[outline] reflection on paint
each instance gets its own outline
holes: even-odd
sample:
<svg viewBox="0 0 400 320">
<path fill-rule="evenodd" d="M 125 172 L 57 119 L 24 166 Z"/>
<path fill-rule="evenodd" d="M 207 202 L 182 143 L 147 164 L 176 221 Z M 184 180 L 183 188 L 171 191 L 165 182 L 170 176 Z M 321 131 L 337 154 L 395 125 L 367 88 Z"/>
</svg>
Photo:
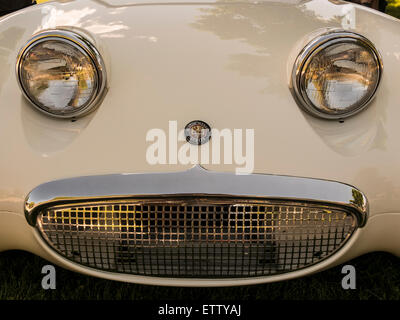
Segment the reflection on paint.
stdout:
<svg viewBox="0 0 400 320">
<path fill-rule="evenodd" d="M 130 28 L 119 21 L 111 21 L 107 23 L 101 23 L 100 20 L 103 20 L 109 16 L 104 17 L 96 16 L 97 11 L 95 8 L 85 7 L 79 10 L 71 9 L 73 10 L 63 10 L 49 5 L 42 8 L 43 17 L 41 25 L 36 32 L 37 32 L 43 29 L 49 29 L 56 28 L 60 26 L 69 26 L 77 28 L 81 28 L 105 38 L 121 38 L 125 36 L 119 31 L 127 30 Z"/>
</svg>

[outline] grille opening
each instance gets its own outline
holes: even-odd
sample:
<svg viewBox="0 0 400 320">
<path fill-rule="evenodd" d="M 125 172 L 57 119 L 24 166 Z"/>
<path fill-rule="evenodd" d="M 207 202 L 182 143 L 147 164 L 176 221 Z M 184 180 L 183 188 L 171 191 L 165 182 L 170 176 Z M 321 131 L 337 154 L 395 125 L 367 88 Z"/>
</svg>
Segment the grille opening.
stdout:
<svg viewBox="0 0 400 320">
<path fill-rule="evenodd" d="M 42 210 L 38 217 L 37 228 L 47 243 L 60 254 L 73 261 L 89 267 L 107 271 L 130 274 L 166 277 L 205 278 L 218 278 L 264 276 L 289 272 L 310 266 L 325 259 L 337 251 L 349 238 L 357 227 L 357 220 L 353 214 L 338 206 L 278 200 L 260 200 L 228 198 L 215 198 L 210 196 L 206 198 L 131 199 L 90 202 L 53 206 Z"/>
</svg>

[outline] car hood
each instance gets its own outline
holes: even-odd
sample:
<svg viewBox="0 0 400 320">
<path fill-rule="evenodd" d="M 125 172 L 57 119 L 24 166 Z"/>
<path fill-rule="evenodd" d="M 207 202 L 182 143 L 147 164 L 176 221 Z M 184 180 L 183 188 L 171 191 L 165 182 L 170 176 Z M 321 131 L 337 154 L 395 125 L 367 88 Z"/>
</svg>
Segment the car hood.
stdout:
<svg viewBox="0 0 400 320">
<path fill-rule="evenodd" d="M 244 2 L 237 0 L 99 0 L 97 1 L 110 6 L 115 7 L 122 6 L 126 6 L 138 4 L 144 4 L 148 3 L 148 4 L 171 3 L 227 3 Z M 295 5 L 299 4 L 303 2 L 307 2 L 307 0 L 265 0 L 257 1 L 245 1 L 251 3 L 264 3 L 287 4 L 291 4 Z"/>
<path fill-rule="evenodd" d="M 400 35 L 398 21 L 371 10 L 344 2 L 313 0 L 286 4 L 271 2 L 204 3 L 132 5 L 133 1 L 78 0 L 43 3 L 14 13 L 2 19 L 0 25 L 0 100 L 1 136 L 14 138 L 11 146 L 9 138 L 0 139 L 0 149 L 5 151 L 0 158 L 0 189 L 16 189 L 19 197 L 23 197 L 38 184 L 61 178 L 96 174 L 183 171 L 192 164 L 151 165 L 145 157 L 150 144 L 146 137 L 151 129 L 160 129 L 169 136 L 169 121 L 176 121 L 179 131 L 193 120 L 203 120 L 216 129 L 254 129 L 254 172 L 321 178 L 354 184 L 368 194 L 370 183 L 360 180 L 363 171 L 376 166 L 381 149 L 393 156 L 385 160 L 385 171 L 400 177 L 398 166 L 399 150 L 397 137 L 386 133 L 398 131 L 398 93 L 389 85 L 400 81 L 398 68 L 385 68 L 385 75 L 376 98 L 366 110 L 342 123 L 317 119 L 303 112 L 294 101 L 289 87 L 294 60 L 305 44 L 315 33 L 331 28 L 351 30 L 362 34 L 374 43 L 384 58 L 384 65 L 398 66 Z M 15 74 L 15 63 L 19 50 L 37 31 L 67 26 L 85 30 L 93 37 L 107 64 L 108 91 L 98 110 L 74 122 L 52 119 L 34 110 L 22 96 Z M 206 169 L 218 171 L 233 171 L 239 166 L 234 164 L 205 164 Z M 381 172 L 381 181 L 394 178 Z"/>
</svg>

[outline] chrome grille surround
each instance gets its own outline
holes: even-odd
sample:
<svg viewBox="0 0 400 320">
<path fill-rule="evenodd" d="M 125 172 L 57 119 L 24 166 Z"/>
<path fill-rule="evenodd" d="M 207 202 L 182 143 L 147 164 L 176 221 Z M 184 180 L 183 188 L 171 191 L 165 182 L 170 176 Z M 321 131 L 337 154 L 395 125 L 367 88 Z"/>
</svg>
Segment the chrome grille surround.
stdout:
<svg viewBox="0 0 400 320">
<path fill-rule="evenodd" d="M 64 205 L 46 208 L 38 217 L 38 228 L 45 241 L 60 254 L 70 260 L 86 266 L 101 270 L 128 274 L 163 277 L 212 278 L 266 276 L 294 271 L 314 264 L 328 257 L 338 250 L 349 238 L 357 227 L 357 220 L 354 214 L 347 212 L 341 208 L 298 202 L 290 202 L 210 197 L 205 198 L 189 197 L 179 198 L 131 199 Z"/>
<path fill-rule="evenodd" d="M 141 174 L 126 174 L 83 177 L 54 181 L 40 185 L 28 195 L 25 205 L 25 212 L 28 223 L 35 227 L 37 233 L 44 241 L 42 245 L 51 248 L 61 256 L 85 267 L 120 274 L 194 279 L 266 277 L 291 272 L 314 265 L 328 258 L 344 246 L 357 229 L 364 226 L 368 217 L 368 201 L 361 191 L 349 185 L 325 180 L 259 174 L 239 175 L 207 171 L 197 165 L 190 170 L 182 172 Z"/>
</svg>

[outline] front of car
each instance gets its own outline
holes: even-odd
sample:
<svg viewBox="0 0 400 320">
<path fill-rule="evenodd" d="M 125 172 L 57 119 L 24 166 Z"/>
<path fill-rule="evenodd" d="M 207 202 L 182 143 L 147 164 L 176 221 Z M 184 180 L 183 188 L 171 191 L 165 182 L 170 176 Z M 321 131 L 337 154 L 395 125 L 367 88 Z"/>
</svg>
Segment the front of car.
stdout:
<svg viewBox="0 0 400 320">
<path fill-rule="evenodd" d="M 340 1 L 263 1 L 259 2 L 227 1 L 206 2 L 177 1 L 81 0 L 51 2 L 33 6 L 6 16 L 0 22 L 0 147 L 3 151 L 0 160 L 0 250 L 27 250 L 61 266 L 78 272 L 114 280 L 161 285 L 206 286 L 249 284 L 282 280 L 302 276 L 328 268 L 370 251 L 380 250 L 400 255 L 400 191 L 398 106 L 400 95 L 396 87 L 400 80 L 400 23 L 395 19 L 367 8 Z"/>
</svg>

